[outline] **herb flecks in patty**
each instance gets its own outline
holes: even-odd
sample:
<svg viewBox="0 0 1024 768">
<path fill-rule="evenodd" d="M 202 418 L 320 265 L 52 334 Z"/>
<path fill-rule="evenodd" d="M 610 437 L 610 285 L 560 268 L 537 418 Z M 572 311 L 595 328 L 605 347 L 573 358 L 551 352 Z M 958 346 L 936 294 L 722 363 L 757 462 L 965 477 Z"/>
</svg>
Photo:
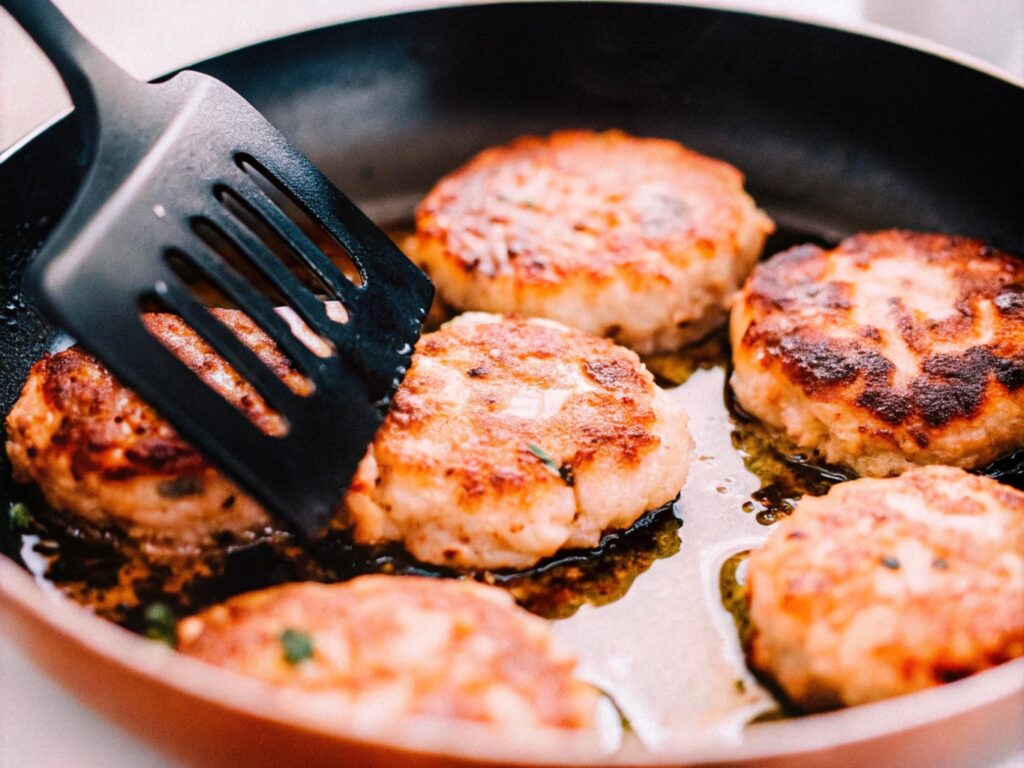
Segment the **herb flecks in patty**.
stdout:
<svg viewBox="0 0 1024 768">
<path fill-rule="evenodd" d="M 284 660 L 291 665 L 297 665 L 311 658 L 314 654 L 314 645 L 313 638 L 307 633 L 287 627 L 280 635 L 280 640 Z"/>
<path fill-rule="evenodd" d="M 543 449 L 535 444 L 529 443 L 527 447 L 530 452 L 554 475 L 561 478 L 571 488 L 574 484 L 575 480 L 573 469 L 571 465 L 565 465 L 559 466 L 552 456 Z"/>
</svg>

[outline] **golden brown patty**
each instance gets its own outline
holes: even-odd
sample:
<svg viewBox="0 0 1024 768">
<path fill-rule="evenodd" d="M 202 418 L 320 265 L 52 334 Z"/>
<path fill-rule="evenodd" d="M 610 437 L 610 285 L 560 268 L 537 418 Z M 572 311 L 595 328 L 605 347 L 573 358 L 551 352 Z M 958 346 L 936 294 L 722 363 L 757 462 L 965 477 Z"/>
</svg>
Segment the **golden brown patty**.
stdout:
<svg viewBox="0 0 1024 768">
<path fill-rule="evenodd" d="M 324 697 L 335 697 L 340 718 L 354 708 L 371 710 L 383 720 L 408 713 L 519 726 L 592 727 L 599 694 L 573 676 L 575 661 L 556 646 L 545 622 L 517 607 L 505 591 L 475 583 L 410 577 L 364 576 L 342 585 L 294 584 L 240 596 L 183 621 L 179 627 L 179 651 L 223 667 L 279 685 L 290 686 Z"/>
<path fill-rule="evenodd" d="M 562 548 L 595 546 L 605 530 L 626 528 L 644 513 L 674 499 L 686 479 L 691 443 L 683 409 L 654 384 L 650 374 L 633 352 L 550 321 L 517 319 L 470 312 L 421 338 L 409 371 L 376 438 L 355 477 L 345 503 L 357 542 L 401 541 L 420 561 L 466 568 L 528 567 Z"/>
<path fill-rule="evenodd" d="M 487 150 L 439 182 L 416 210 L 416 234 L 409 240 L 408 251 L 432 276 L 440 298 L 455 308 L 548 317 L 596 335 L 606 335 L 643 353 L 674 348 L 701 337 L 724 319 L 726 302 L 752 267 L 774 225 L 743 190 L 743 176 L 733 167 L 689 150 L 670 140 L 633 138 L 615 130 L 603 133 L 564 131 L 546 138 L 524 137 L 504 146 Z"/>
<path fill-rule="evenodd" d="M 749 655 L 752 666 L 773 677 L 792 700 L 810 710 L 869 702 L 952 681 L 1024 654 L 1024 494 L 987 477 L 973 476 L 957 468 L 933 466 L 911 470 L 897 478 L 856 480 L 835 485 L 825 497 L 801 499 L 793 515 L 779 524 L 766 543 L 750 555 L 747 579 L 753 635 Z"/>
<path fill-rule="evenodd" d="M 915 464 L 941 463 L 975 468 L 1024 445 L 1024 260 L 964 238 L 897 231 L 852 236 L 830 251 L 806 245 L 775 256 L 755 269 L 733 308 L 731 328 L 734 369 L 732 386 L 739 404 L 802 449 L 816 450 L 826 461 L 845 464 L 864 475 L 891 475 Z"/>
<path fill-rule="evenodd" d="M 77 347 L 44 357 L 33 366 L 20 397 L 7 418 L 7 449 L 17 482 L 37 482 L 52 507 L 73 517 L 73 522 L 98 529 L 121 529 L 153 558 L 194 553 L 226 536 L 243 539 L 264 530 L 271 522 L 261 507 L 220 474 L 147 405 L 115 379 L 97 360 Z M 282 430 L 281 418 L 270 410 L 257 393 L 177 316 L 162 314 L 144 315 L 145 326 L 207 383 L 247 415 L 262 430 L 272 433 Z M 230 310 L 212 310 L 257 356 L 295 391 L 304 392 L 309 383 L 291 367 L 270 339 L 241 312 Z"/>
</svg>

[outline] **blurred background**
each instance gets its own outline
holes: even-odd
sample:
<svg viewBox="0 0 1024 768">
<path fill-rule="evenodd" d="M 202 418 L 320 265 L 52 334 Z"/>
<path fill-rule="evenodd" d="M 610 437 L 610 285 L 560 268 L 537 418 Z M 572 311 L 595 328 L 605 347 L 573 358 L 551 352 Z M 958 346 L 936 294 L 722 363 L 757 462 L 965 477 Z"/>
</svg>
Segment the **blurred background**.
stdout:
<svg viewBox="0 0 1024 768">
<path fill-rule="evenodd" d="M 294 3 L 277 0 L 57 0 L 58 4 L 86 35 L 137 77 L 149 78 L 220 52 L 274 36 L 359 17 L 443 4 L 434 0 L 303 0 Z M 172 765 L 135 739 L 110 726 L 54 686 L 19 653 L 0 642 L 0 766 L 100 768 Z M 1009 77 L 1024 81 L 1024 0 L 744 0 L 740 2 L 699 2 L 694 4 L 735 8 L 854 27 L 877 25 L 970 55 Z M 0 8 L 0 152 L 71 106 L 56 72 L 12 20 Z M 1023 760 L 999 767 L 1024 766 Z"/>
<path fill-rule="evenodd" d="M 351 18 L 441 4 L 435 0 L 304 0 L 284 3 L 279 0 L 58 0 L 58 4 L 83 32 L 133 74 L 147 79 L 214 54 L 263 39 Z M 856 26 L 877 24 L 970 54 L 1018 78 L 1024 78 L 1024 0 L 743 0 L 721 3 L 704 1 L 693 4 L 730 7 Z M 55 71 L 7 14 L 0 10 L 0 151 L 38 126 L 71 105 Z"/>
</svg>

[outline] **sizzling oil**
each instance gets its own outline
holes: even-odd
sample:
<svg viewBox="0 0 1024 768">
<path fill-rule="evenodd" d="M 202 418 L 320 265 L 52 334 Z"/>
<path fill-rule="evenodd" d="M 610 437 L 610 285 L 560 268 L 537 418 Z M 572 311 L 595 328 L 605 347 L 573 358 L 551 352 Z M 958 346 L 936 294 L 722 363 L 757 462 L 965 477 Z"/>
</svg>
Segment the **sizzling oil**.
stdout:
<svg viewBox="0 0 1024 768">
<path fill-rule="evenodd" d="M 627 531 L 608 534 L 596 549 L 566 550 L 526 571 L 478 571 L 464 574 L 417 562 L 397 546 L 367 547 L 354 544 L 344 532 L 331 532 L 310 546 L 299 546 L 291 537 L 283 533 L 244 545 L 231 545 L 222 553 L 204 559 L 155 566 L 112 535 L 97 535 L 65 527 L 37 494 L 21 493 L 15 502 L 31 510 L 31 520 L 23 530 L 6 530 L 5 551 L 34 572 L 37 578 L 104 617 L 135 631 L 146 632 L 145 608 L 156 603 L 168 606 L 174 614 L 181 617 L 240 593 L 293 581 L 339 582 L 370 573 L 470 578 L 506 588 L 523 607 L 549 619 L 569 616 L 584 604 L 602 605 L 622 597 L 636 577 L 656 559 L 671 556 L 678 548 L 678 522 L 670 505 L 647 513 Z"/>
</svg>

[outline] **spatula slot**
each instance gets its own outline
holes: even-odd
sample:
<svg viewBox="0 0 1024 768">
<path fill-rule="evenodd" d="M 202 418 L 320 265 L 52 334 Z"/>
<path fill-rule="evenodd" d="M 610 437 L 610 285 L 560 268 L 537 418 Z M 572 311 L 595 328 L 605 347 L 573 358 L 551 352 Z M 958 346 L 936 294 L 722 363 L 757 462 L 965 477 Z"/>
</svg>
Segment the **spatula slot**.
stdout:
<svg viewBox="0 0 1024 768">
<path fill-rule="evenodd" d="M 192 223 L 193 231 L 241 280 L 254 288 L 256 293 L 277 308 L 286 307 L 292 310 L 288 326 L 293 335 L 307 348 L 319 357 L 327 357 L 334 353 L 334 343 L 322 332 L 325 322 L 335 322 L 325 308 L 323 301 L 312 295 L 286 265 L 264 250 L 259 260 L 251 259 L 246 250 L 216 224 L 204 218 L 195 218 Z M 245 245 L 252 249 L 266 249 L 265 245 L 247 229 L 232 233 L 248 240 Z M 276 334 L 278 328 L 267 328 L 263 322 L 259 322 L 266 332 Z M 289 353 L 295 364 L 301 366 L 302 362 Z M 235 291 L 237 301 L 242 288 L 240 284 Z"/>
<path fill-rule="evenodd" d="M 308 265 L 297 256 L 295 252 L 281 236 L 247 203 L 231 190 L 223 186 L 217 186 L 214 191 L 215 196 L 224 208 L 257 236 L 275 256 L 279 258 L 299 281 L 318 298 L 325 301 L 334 298 L 333 292 Z"/>
<path fill-rule="evenodd" d="M 285 437 L 289 432 L 289 423 L 282 412 L 298 397 L 312 394 L 312 384 L 302 376 L 294 376 L 286 383 L 255 353 L 241 342 L 232 330 L 208 308 L 193 300 L 187 290 L 164 283 L 155 290 L 140 297 L 140 320 L 146 331 L 226 402 L 239 411 L 255 426 L 271 437 Z M 228 377 L 209 375 L 209 368 L 201 367 L 198 373 L 192 367 L 197 365 L 197 359 L 213 351 L 223 359 L 227 369 Z M 196 334 L 202 342 L 194 344 L 174 344 L 171 340 L 184 338 L 189 331 Z M 174 330 L 167 334 L 168 325 Z"/>
<path fill-rule="evenodd" d="M 319 365 L 309 352 L 319 358 L 329 357 L 332 353 L 330 346 L 326 344 L 293 312 L 270 302 L 212 250 L 197 248 L 192 254 L 173 249 L 164 253 L 167 264 L 199 302 L 210 308 L 218 307 L 239 309 L 276 341 L 278 349 L 289 358 L 294 367 L 309 377 L 314 375 Z"/>
<path fill-rule="evenodd" d="M 207 219 L 197 218 L 192 221 L 192 228 L 196 235 L 232 268 L 240 276 L 270 302 L 276 306 L 285 305 L 287 301 L 284 295 L 273 282 L 266 277 L 262 270 L 253 263 L 232 240 L 227 237 L 220 228 Z"/>
<path fill-rule="evenodd" d="M 165 259 L 172 270 L 182 281 L 197 300 L 205 306 L 212 308 L 238 309 L 239 305 L 212 281 L 180 251 L 170 250 L 165 253 Z"/>
<path fill-rule="evenodd" d="M 330 260 L 350 282 L 357 286 L 362 286 L 365 282 L 365 275 L 342 244 L 322 225 L 301 206 L 289 192 L 285 189 L 251 157 L 240 155 L 237 159 L 239 166 L 270 201 L 310 240 L 312 244 Z"/>
</svg>

